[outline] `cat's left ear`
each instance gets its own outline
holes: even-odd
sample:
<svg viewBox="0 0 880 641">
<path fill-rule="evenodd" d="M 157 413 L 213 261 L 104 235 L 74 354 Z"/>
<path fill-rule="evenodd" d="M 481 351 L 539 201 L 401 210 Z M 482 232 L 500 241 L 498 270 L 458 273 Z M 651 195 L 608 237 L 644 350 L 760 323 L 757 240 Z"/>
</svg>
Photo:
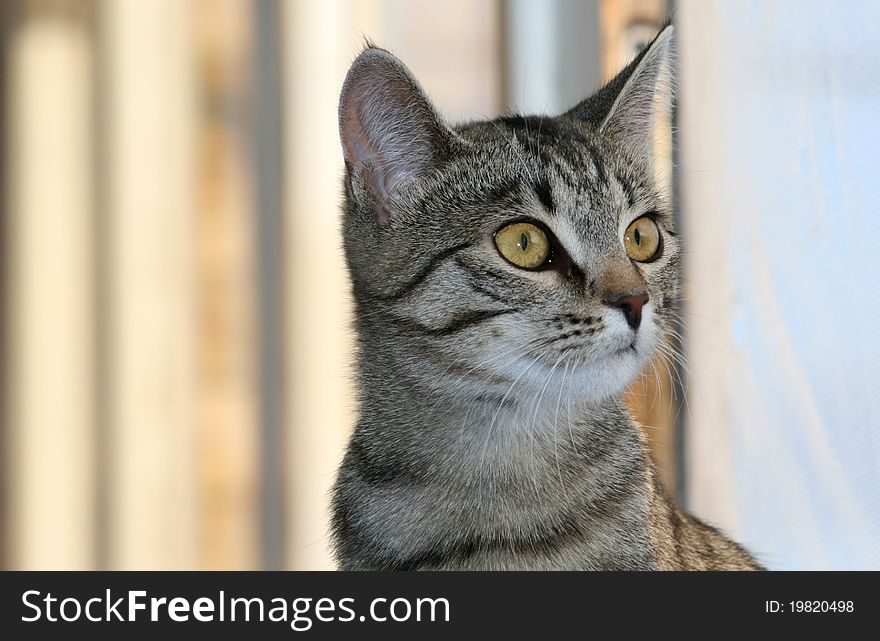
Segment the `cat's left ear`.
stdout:
<svg viewBox="0 0 880 641">
<path fill-rule="evenodd" d="M 351 66 L 342 89 L 339 110 L 340 133 L 348 176 L 365 186 L 373 200 L 377 224 L 386 225 L 395 214 L 395 196 L 402 185 L 411 179 L 427 176 L 451 156 L 456 142 L 456 136 L 443 121 L 412 74 L 399 60 L 385 50 L 370 46 L 361 53 Z"/>
<path fill-rule="evenodd" d="M 659 105 L 666 108 L 671 104 L 673 89 L 672 67 L 673 63 L 673 27 L 671 23 L 666 25 L 644 49 L 614 78 L 601 89 L 565 114 L 588 121 L 600 132 L 616 139 L 638 154 L 650 156 L 653 128 Z"/>
</svg>

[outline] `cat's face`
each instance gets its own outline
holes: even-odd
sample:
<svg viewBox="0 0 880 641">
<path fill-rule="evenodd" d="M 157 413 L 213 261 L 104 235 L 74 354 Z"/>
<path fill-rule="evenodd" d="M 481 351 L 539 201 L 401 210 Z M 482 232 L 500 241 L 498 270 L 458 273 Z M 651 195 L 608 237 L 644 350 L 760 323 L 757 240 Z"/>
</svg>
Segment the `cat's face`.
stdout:
<svg viewBox="0 0 880 641">
<path fill-rule="evenodd" d="M 344 88 L 340 115 L 347 167 L 345 241 L 354 286 L 362 348 L 380 350 L 428 386 L 494 399 L 527 391 L 560 402 L 563 384 L 577 399 L 598 400 L 619 394 L 649 361 L 664 331 L 670 328 L 677 289 L 678 246 L 668 205 L 654 187 L 650 159 L 651 103 L 667 57 L 668 33 L 600 92 L 559 117 L 510 117 L 448 129 L 403 66 L 386 52 L 368 49 L 355 63 Z"/>
</svg>

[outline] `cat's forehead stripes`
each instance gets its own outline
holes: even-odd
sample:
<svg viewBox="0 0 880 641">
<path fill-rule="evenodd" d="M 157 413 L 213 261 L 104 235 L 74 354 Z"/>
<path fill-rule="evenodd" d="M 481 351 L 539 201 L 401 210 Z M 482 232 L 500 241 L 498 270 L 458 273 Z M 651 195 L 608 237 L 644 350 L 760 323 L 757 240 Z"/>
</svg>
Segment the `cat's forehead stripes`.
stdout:
<svg viewBox="0 0 880 641">
<path fill-rule="evenodd" d="M 550 184 L 546 176 L 542 176 L 535 182 L 534 189 L 542 205 L 552 214 L 555 210 L 555 204 L 553 198 Z"/>
<path fill-rule="evenodd" d="M 573 192 L 591 192 L 607 190 L 610 186 L 614 169 L 608 165 L 596 141 L 591 139 L 576 123 L 567 122 L 557 117 L 521 116 L 500 117 L 495 123 L 512 133 L 517 155 L 528 159 L 533 171 L 545 177 L 549 175 L 559 181 L 564 189 Z M 628 190 L 632 187 L 627 183 Z"/>
<path fill-rule="evenodd" d="M 501 143 L 498 162 L 507 162 L 506 171 L 517 170 L 520 179 L 512 181 L 516 188 L 505 192 L 506 201 L 502 203 L 487 192 L 483 196 L 487 202 L 505 207 L 528 205 L 527 214 L 543 221 L 550 227 L 574 262 L 586 272 L 602 253 L 619 244 L 619 223 L 632 217 L 633 207 L 645 200 L 642 182 L 630 180 L 628 168 L 609 155 L 602 142 L 578 125 L 560 118 L 512 116 L 498 119 L 492 126 L 466 130 L 468 134 L 483 134 Z"/>
<path fill-rule="evenodd" d="M 511 145 L 515 146 L 514 151 L 523 161 L 527 162 L 532 172 L 550 172 L 558 175 L 562 170 L 555 158 L 547 154 L 546 143 L 542 149 L 541 135 L 542 131 L 549 141 L 556 129 L 552 119 L 541 117 L 510 116 L 498 119 L 497 123 L 512 133 Z"/>
</svg>

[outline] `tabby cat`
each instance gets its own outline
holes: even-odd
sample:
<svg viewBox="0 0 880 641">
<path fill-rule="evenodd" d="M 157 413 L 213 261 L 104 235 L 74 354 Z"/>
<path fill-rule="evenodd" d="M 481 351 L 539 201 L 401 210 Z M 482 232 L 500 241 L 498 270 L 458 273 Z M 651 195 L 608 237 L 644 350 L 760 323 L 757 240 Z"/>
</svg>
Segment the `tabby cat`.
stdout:
<svg viewBox="0 0 880 641">
<path fill-rule="evenodd" d="M 659 98 L 668 95 L 673 27 L 667 26 L 621 73 L 593 95 L 560 116 L 509 116 L 451 127 L 445 124 L 407 68 L 388 52 L 369 45 L 354 62 L 342 88 L 339 116 L 345 163 L 344 245 L 357 310 L 359 419 L 333 489 L 332 531 L 339 567 L 356 570 L 477 569 L 760 569 L 755 560 L 740 546 L 676 506 L 660 486 L 641 431 L 619 397 L 651 358 L 675 317 L 680 249 L 669 206 L 652 180 L 651 137 Z"/>
</svg>

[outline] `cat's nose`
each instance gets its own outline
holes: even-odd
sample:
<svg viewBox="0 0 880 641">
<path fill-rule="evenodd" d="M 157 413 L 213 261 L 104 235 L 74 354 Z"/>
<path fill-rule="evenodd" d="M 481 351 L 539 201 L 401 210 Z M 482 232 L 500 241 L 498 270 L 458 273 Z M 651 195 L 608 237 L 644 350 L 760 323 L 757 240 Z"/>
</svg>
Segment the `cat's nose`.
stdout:
<svg viewBox="0 0 880 641">
<path fill-rule="evenodd" d="M 623 313 L 629 326 L 634 330 L 638 330 L 641 322 L 642 309 L 649 299 L 647 293 L 642 292 L 635 294 L 625 294 L 613 295 L 605 298 L 604 302 L 608 305 L 620 309 Z"/>
</svg>

